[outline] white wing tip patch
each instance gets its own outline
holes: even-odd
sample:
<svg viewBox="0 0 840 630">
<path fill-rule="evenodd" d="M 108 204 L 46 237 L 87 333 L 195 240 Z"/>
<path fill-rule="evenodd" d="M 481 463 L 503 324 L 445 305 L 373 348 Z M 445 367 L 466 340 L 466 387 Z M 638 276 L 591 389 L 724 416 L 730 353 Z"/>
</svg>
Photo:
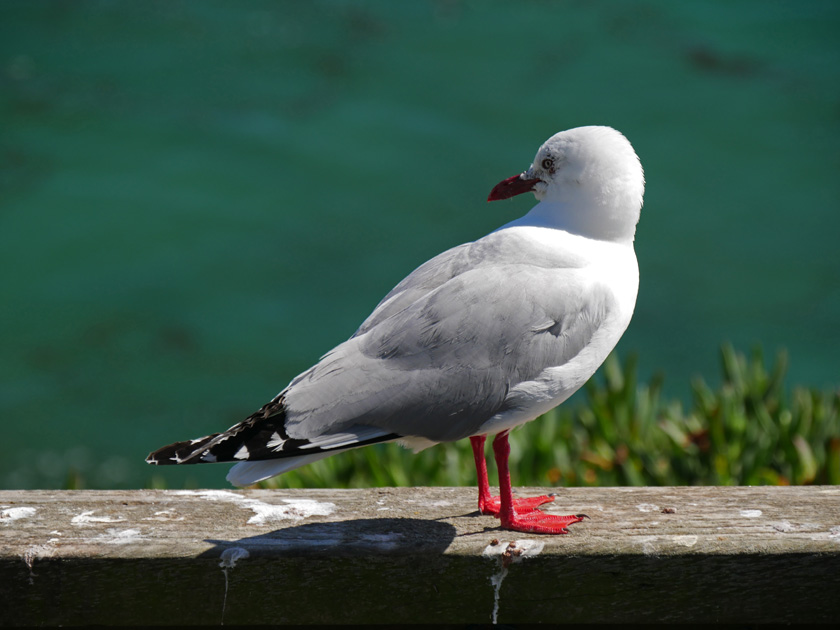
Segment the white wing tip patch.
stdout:
<svg viewBox="0 0 840 630">
<path fill-rule="evenodd" d="M 282 451 L 285 443 L 286 439 L 282 438 L 277 432 L 274 432 L 271 437 L 266 446 L 276 452 Z"/>
</svg>

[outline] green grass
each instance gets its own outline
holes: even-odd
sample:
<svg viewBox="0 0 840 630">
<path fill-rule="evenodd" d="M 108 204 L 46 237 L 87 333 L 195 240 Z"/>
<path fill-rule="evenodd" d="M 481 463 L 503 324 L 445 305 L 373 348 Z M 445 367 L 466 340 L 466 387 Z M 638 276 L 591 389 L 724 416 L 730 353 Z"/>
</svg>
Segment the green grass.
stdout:
<svg viewBox="0 0 840 630">
<path fill-rule="evenodd" d="M 513 482 L 523 486 L 733 485 L 840 484 L 840 389 L 828 393 L 798 386 L 787 393 L 784 382 L 787 365 L 786 353 L 779 353 L 768 369 L 761 351 L 757 349 L 748 357 L 727 345 L 721 349 L 722 382 L 717 388 L 698 378 L 692 384 L 692 402 L 687 410 L 680 401 L 662 399 L 662 376 L 656 376 L 647 383 L 638 383 L 635 357 L 629 357 L 622 365 L 613 354 L 596 377 L 586 385 L 586 403 L 576 407 L 556 409 L 511 433 Z M 476 481 L 469 441 L 463 440 L 414 454 L 394 444 L 377 445 L 334 456 L 259 484 L 264 488 L 471 485 Z"/>
</svg>

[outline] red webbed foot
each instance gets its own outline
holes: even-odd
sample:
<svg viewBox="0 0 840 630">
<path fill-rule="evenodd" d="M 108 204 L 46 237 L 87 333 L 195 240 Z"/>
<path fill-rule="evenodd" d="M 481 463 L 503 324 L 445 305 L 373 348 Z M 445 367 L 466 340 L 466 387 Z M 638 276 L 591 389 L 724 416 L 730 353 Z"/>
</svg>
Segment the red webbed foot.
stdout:
<svg viewBox="0 0 840 630">
<path fill-rule="evenodd" d="M 568 526 L 589 517 L 583 514 L 561 516 L 546 514 L 536 507 L 554 500 L 553 495 L 519 499 L 514 499 L 511 487 L 508 461 L 510 449 L 506 430 L 496 436 L 493 442 L 493 448 L 499 472 L 499 482 L 500 494 L 499 498 L 490 496 L 483 452 L 484 436 L 471 437 L 479 479 L 479 505 L 482 512 L 492 514 L 500 519 L 502 528 L 514 531 L 543 534 L 568 534 Z"/>
<path fill-rule="evenodd" d="M 513 498 L 508 463 L 508 459 L 510 450 L 506 430 L 496 436 L 493 446 L 499 472 L 500 496 L 491 496 L 484 454 L 485 436 L 474 436 L 470 438 L 474 455 L 477 473 L 479 493 L 479 509 L 482 514 L 492 515 L 499 518 L 504 529 L 522 532 L 546 534 L 567 534 L 569 525 L 579 522 L 589 517 L 583 514 L 562 516 L 545 514 L 537 507 L 555 500 L 554 494 L 525 498 Z"/>
<path fill-rule="evenodd" d="M 475 436 L 470 438 L 474 454 L 478 478 L 479 496 L 478 504 L 481 514 L 499 516 L 501 507 L 501 498 L 497 496 L 491 496 L 484 454 L 485 436 Z M 526 498 L 513 498 L 513 505 L 519 512 L 523 513 L 536 510 L 538 506 L 554 501 L 555 495 L 552 494 Z"/>
<path fill-rule="evenodd" d="M 555 500 L 555 494 L 524 498 L 513 498 L 513 505 L 516 511 L 520 513 L 525 513 L 537 510 L 537 507 L 551 502 Z M 501 499 L 497 496 L 479 496 L 479 509 L 482 514 L 499 517 L 501 506 Z"/>
<path fill-rule="evenodd" d="M 568 534 L 568 526 L 590 517 L 584 514 L 559 516 L 546 514 L 538 510 L 532 510 L 524 513 L 501 514 L 500 518 L 502 527 L 509 530 L 531 533 L 550 534 Z"/>
</svg>

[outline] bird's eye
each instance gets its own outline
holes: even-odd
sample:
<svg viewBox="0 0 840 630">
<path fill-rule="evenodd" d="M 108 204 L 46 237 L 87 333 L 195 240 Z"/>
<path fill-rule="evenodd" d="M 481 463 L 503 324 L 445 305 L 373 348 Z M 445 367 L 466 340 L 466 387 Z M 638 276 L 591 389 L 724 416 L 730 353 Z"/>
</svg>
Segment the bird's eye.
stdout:
<svg viewBox="0 0 840 630">
<path fill-rule="evenodd" d="M 554 167 L 554 160 L 550 158 L 546 158 L 542 160 L 541 165 L 542 169 L 548 171 L 553 171 Z"/>
</svg>

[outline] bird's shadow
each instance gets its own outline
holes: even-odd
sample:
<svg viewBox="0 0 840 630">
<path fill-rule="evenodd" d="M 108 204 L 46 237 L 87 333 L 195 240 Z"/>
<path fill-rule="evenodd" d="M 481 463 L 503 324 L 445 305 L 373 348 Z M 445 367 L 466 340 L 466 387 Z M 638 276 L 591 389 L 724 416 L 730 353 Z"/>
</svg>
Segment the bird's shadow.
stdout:
<svg viewBox="0 0 840 630">
<path fill-rule="evenodd" d="M 202 553 L 199 557 L 222 558 L 226 550 L 236 548 L 247 550 L 249 556 L 264 557 L 273 557 L 289 555 L 321 554 L 328 550 L 331 555 L 356 555 L 367 552 L 382 554 L 417 554 L 441 554 L 448 548 L 456 536 L 456 527 L 448 523 L 432 520 L 405 518 L 384 518 L 380 519 L 361 519 L 327 522 L 305 523 L 235 540 L 223 540 L 205 539 L 215 546 Z"/>
</svg>

